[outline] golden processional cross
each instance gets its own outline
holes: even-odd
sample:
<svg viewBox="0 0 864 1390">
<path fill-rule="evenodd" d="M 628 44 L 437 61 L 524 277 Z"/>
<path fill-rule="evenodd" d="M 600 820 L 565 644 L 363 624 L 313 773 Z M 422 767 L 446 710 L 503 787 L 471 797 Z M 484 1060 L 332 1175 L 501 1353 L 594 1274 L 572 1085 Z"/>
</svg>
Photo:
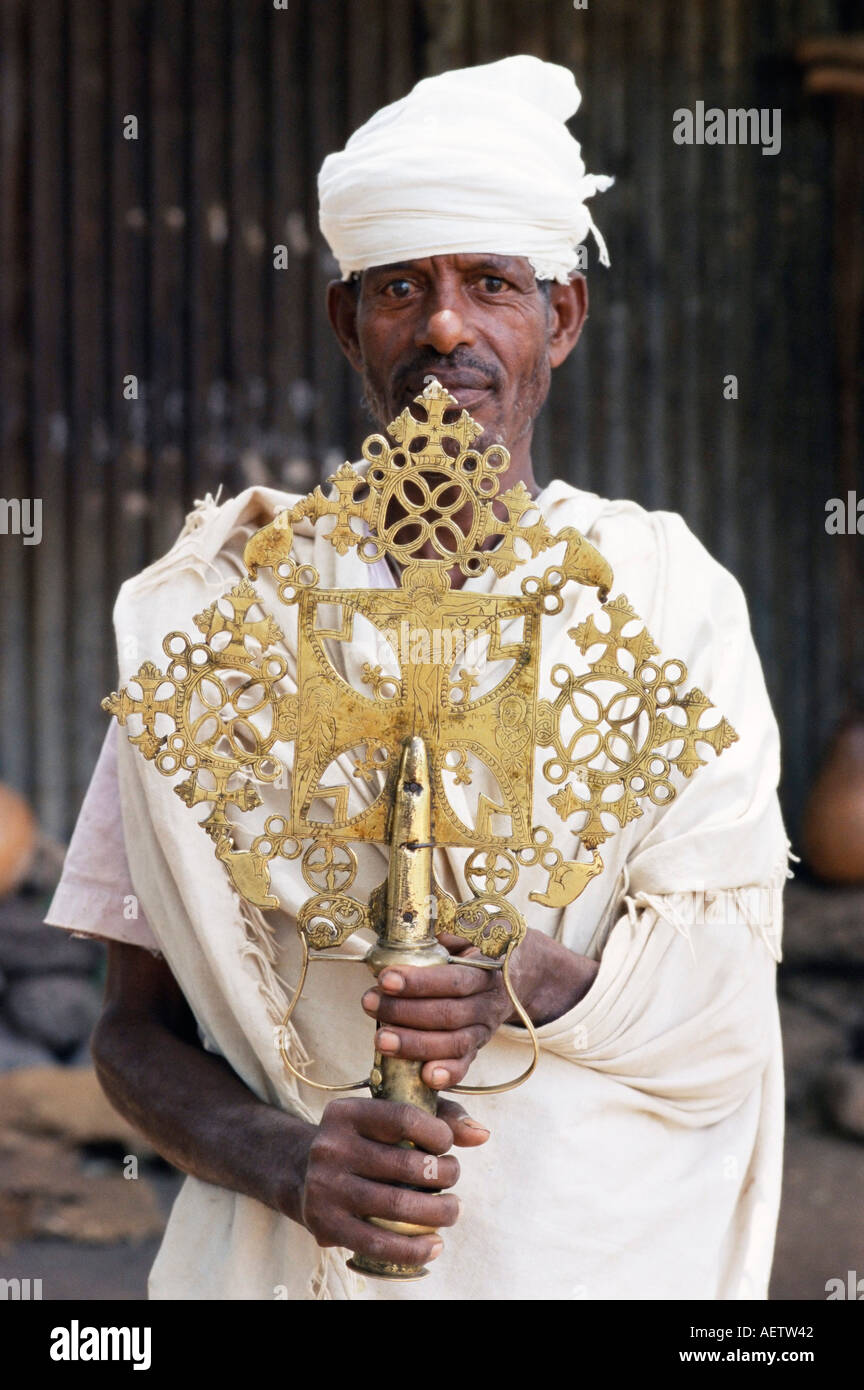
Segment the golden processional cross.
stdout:
<svg viewBox="0 0 864 1390">
<path fill-rule="evenodd" d="M 642 812 L 642 801 L 658 806 L 674 798 L 673 768 L 687 779 L 704 763 L 699 745 L 721 752 L 738 737 L 724 718 L 706 730 L 699 721 L 712 704 L 699 689 L 682 691 L 688 673 L 683 661 L 659 659 L 659 650 L 623 594 L 609 601 L 613 575 L 602 555 L 573 527 L 551 532 L 522 483 L 500 491 L 510 455 L 497 444 L 481 452 L 471 447 L 483 430 L 464 410 L 450 423 L 458 402 L 432 378 L 417 401 L 425 420 L 408 410 L 363 445 L 365 473 L 346 462 L 332 478 L 329 496 L 316 488 L 251 537 L 243 556 L 249 575 L 193 619 L 203 641 L 175 631 L 164 638 L 165 671 L 146 661 L 128 687 L 102 701 L 121 725 L 132 724 L 131 742 L 166 776 L 185 776 L 173 789 L 189 805 L 211 808 L 201 824 L 238 893 L 262 909 L 277 908 L 270 869 L 276 859 L 296 860 L 311 892 L 296 918 L 304 958 L 283 1031 L 301 996 L 309 964 L 365 928 L 377 939 L 362 958 L 376 975 L 390 964 L 452 964 L 498 970 L 534 1048 L 531 1063 L 519 1077 L 496 1086 L 451 1088 L 470 1093 L 507 1090 L 528 1078 L 540 1054 L 531 1021 L 512 990 L 508 964 L 527 927 L 510 899 L 522 869 L 537 867 L 547 876 L 530 900 L 561 910 L 604 868 L 598 846 Z M 317 570 L 294 555 L 294 527 L 311 522 L 342 557 L 352 550 L 368 565 L 385 556 L 401 573 L 397 589 L 321 588 Z M 571 582 L 597 588 L 601 612 L 568 631 L 587 669 L 553 665 L 542 697 L 541 631 L 544 618 L 561 612 Z M 420 1079 L 422 1063 L 376 1053 L 370 1076 L 347 1087 L 323 1085 L 296 1071 L 282 1042 L 282 1059 L 300 1083 L 327 1091 L 369 1087 L 374 1096 L 409 1101 L 434 1114 L 438 1097 Z M 389 845 L 389 874 L 364 900 L 350 893 L 359 869 L 355 845 L 364 841 Z M 296 612 L 296 681 L 289 680 L 288 640 L 251 581 L 269 568 L 282 604 Z M 460 903 L 436 882 L 432 852 L 439 846 L 464 851 L 467 897 Z M 470 580 L 490 570 L 499 579 L 527 567 L 516 593 L 488 594 L 450 587 L 453 568 Z M 382 1278 L 418 1279 L 426 1270 L 354 1256 L 353 1267 Z M 538 771 L 560 828 L 555 833 L 534 817 Z M 360 624 L 375 634 L 375 657 L 349 669 Z M 477 955 L 451 957 L 436 937 L 446 930 L 477 949 Z M 265 791 L 275 811 L 247 833 L 239 817 L 255 817 Z M 530 563 L 549 550 L 556 553 L 538 575 Z M 566 836 L 573 846 L 569 859 L 558 843 Z"/>
</svg>

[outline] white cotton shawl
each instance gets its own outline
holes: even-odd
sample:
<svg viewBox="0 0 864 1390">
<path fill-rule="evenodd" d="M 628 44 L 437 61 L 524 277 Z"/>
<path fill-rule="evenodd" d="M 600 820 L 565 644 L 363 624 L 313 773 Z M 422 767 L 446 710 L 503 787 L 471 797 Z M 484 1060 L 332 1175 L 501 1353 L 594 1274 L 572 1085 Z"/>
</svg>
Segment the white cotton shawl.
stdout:
<svg viewBox="0 0 864 1390">
<path fill-rule="evenodd" d="M 326 157 L 318 177 L 321 229 L 345 278 L 366 268 L 437 255 L 474 252 L 527 257 L 539 278 L 565 281 L 580 262 L 576 250 L 592 231 L 604 266 L 610 263 L 605 244 L 584 201 L 613 182 L 609 176 L 587 174 L 579 142 L 571 136 L 564 122 L 577 111 L 582 97 L 570 70 L 528 55 L 515 55 L 490 64 L 451 71 L 421 80 L 406 97 L 381 109 L 351 136 L 344 150 Z"/>
<path fill-rule="evenodd" d="M 460 1152 L 462 1215 L 427 1278 L 413 1285 L 364 1281 L 346 1271 L 340 1251 L 321 1252 L 308 1232 L 250 1198 L 188 1178 L 175 1204 L 150 1280 L 150 1297 L 160 1299 L 710 1299 L 765 1298 L 779 1201 L 783 1123 L 782 1059 L 775 990 L 788 845 L 777 802 L 778 739 L 739 584 L 706 553 L 678 516 L 602 499 L 556 481 L 537 501 L 552 530 L 575 525 L 601 550 L 616 571 L 613 594 L 625 592 L 667 657 L 678 657 L 739 734 L 739 741 L 684 783 L 671 807 L 646 812 L 601 846 L 606 870 L 563 912 L 537 907 L 526 895 L 542 885 L 525 872 L 513 897 L 530 925 L 601 961 L 595 983 L 574 1010 L 540 1029 L 541 1061 L 531 1081 L 514 1092 L 467 1102 L 493 1133 L 485 1147 Z M 123 816 L 133 884 L 163 951 L 197 1019 L 204 1046 L 222 1055 L 259 1098 L 309 1119 L 321 1114 L 322 1095 L 290 1081 L 273 1039 L 300 958 L 292 918 L 309 892 L 291 864 L 277 886 L 285 912 L 258 914 L 238 899 L 191 814 L 163 777 L 121 736 L 119 762 Z M 149 658 L 158 660 L 168 630 L 194 631 L 192 618 L 241 573 L 245 539 L 295 498 L 256 487 L 222 506 L 202 505 L 171 553 L 122 587 L 115 613 L 122 684 Z M 314 1056 L 319 1080 L 353 1080 L 369 1065 L 374 1027 L 358 1004 L 369 978 L 364 966 L 315 967 L 295 1018 L 294 1057 Z M 314 560 L 324 584 L 355 587 L 394 582 L 307 532 L 295 541 L 300 557 Z M 544 622 L 543 693 L 554 661 L 580 662 L 566 629 L 597 609 L 594 591 L 572 585 L 563 613 Z M 526 1042 L 519 1029 L 504 1026 L 481 1052 L 469 1075 L 474 1084 L 504 1079 L 524 1067 Z M 550 789 L 537 771 L 534 818 L 554 828 L 560 848 L 575 858 L 576 841 L 546 802 Z M 467 584 L 477 591 L 518 592 L 520 573 L 496 581 L 491 571 Z M 263 571 L 255 583 L 281 624 L 284 613 Z M 384 877 L 383 851 L 363 886 Z M 456 887 L 461 886 L 458 865 L 445 865 Z"/>
</svg>

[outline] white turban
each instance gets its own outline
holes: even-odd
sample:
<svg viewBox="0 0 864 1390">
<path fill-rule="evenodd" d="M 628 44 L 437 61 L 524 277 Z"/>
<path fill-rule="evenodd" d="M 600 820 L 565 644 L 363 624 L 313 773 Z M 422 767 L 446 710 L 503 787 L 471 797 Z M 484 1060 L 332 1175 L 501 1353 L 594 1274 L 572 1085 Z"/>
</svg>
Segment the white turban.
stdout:
<svg viewBox="0 0 864 1390">
<path fill-rule="evenodd" d="M 485 65 L 451 71 L 421 80 L 406 97 L 381 109 L 352 135 L 343 151 L 327 156 L 318 175 L 321 229 L 338 262 L 343 279 L 372 266 L 460 252 L 526 256 L 538 278 L 565 281 L 580 261 L 576 250 L 592 231 L 602 264 L 609 265 L 608 251 L 583 200 L 613 183 L 609 176 L 586 174 L 579 144 L 563 124 L 578 108 L 582 97 L 570 70 L 522 54 Z"/>
</svg>

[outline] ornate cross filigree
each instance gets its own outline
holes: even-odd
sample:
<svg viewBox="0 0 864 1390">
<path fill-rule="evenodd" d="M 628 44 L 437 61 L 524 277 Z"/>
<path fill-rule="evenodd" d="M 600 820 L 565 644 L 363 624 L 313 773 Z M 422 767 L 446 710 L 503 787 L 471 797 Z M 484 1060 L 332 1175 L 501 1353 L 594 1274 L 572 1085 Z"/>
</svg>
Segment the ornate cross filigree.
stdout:
<svg viewBox="0 0 864 1390">
<path fill-rule="evenodd" d="M 574 900 L 604 867 L 597 848 L 617 829 L 676 795 L 672 769 L 688 779 L 704 762 L 700 748 L 720 753 L 738 738 L 725 718 L 705 729 L 700 722 L 712 704 L 699 689 L 683 690 L 688 672 L 682 660 L 666 660 L 624 595 L 608 600 L 613 573 L 602 555 L 574 528 L 551 532 L 522 483 L 499 490 L 510 459 L 504 447 L 473 448 L 483 429 L 433 380 L 416 400 L 426 419 L 404 410 L 383 435 L 372 435 L 363 445 L 365 472 L 346 463 L 332 476 L 329 495 L 317 487 L 251 537 L 244 555 L 249 575 L 193 619 L 203 642 L 176 631 L 165 638 L 166 670 L 145 661 L 130 685 L 102 702 L 121 724 L 141 724 L 130 740 L 165 776 L 185 775 L 175 790 L 189 806 L 209 805 L 203 826 L 238 891 L 259 907 L 276 907 L 269 867 L 276 857 L 296 859 L 313 895 L 300 914 L 299 928 L 317 949 L 332 947 L 369 922 L 369 906 L 348 894 L 358 867 L 353 842 L 387 842 L 393 784 L 405 739 L 420 733 L 428 749 L 432 786 L 431 837 L 434 844 L 468 850 L 464 876 L 472 896 L 458 904 L 435 884 L 440 923 L 497 958 L 524 935 L 525 924 L 508 899 L 523 868 L 540 867 L 548 881 L 531 899 L 558 910 Z M 317 571 L 293 555 L 294 528 L 303 520 L 313 522 L 342 557 L 352 550 L 368 565 L 385 555 L 401 572 L 397 589 L 322 589 Z M 602 609 L 568 632 L 587 667 L 577 674 L 561 663 L 551 669 L 552 696 L 541 697 L 541 630 L 544 617 L 561 611 L 570 582 L 597 588 Z M 263 568 L 272 569 L 282 603 L 297 610 L 297 689 L 286 689 L 285 635 L 251 582 Z M 490 568 L 500 579 L 554 548 L 559 556 L 540 574 L 528 573 L 516 594 L 482 594 L 450 584 L 455 570 L 470 580 Z M 534 817 L 535 759 L 560 822 L 579 820 L 569 855 Z M 339 669 L 335 654 L 356 648 L 358 618 L 372 626 L 378 643 L 375 658 L 357 662 L 355 681 Z M 267 786 L 277 806 L 247 849 L 238 844 L 238 817 L 255 811 Z"/>
</svg>

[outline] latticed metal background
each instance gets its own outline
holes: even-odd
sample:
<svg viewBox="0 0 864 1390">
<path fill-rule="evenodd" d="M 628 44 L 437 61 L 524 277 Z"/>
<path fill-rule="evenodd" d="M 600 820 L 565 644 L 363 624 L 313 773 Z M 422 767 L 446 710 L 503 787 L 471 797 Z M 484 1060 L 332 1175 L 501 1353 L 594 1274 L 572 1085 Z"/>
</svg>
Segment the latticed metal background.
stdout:
<svg viewBox="0 0 864 1390">
<path fill-rule="evenodd" d="M 849 599 L 837 570 L 837 538 L 825 536 L 825 499 L 838 493 L 833 335 L 833 106 L 804 92 L 794 46 L 805 35 L 850 27 L 857 6 L 836 0 L 593 0 L 581 11 L 568 0 L 285 0 L 39 0 L 0 0 L 0 460 L 3 497 L 42 497 L 44 538 L 37 547 L 0 535 L 0 775 L 29 794 L 51 834 L 68 833 L 106 728 L 98 699 L 115 681 L 109 609 L 120 581 L 168 546 L 196 496 L 261 480 L 304 491 L 329 466 L 356 452 L 369 427 L 356 386 L 327 329 L 322 296 L 334 267 L 317 231 L 315 177 L 321 159 L 382 103 L 404 94 L 421 74 L 525 51 L 570 64 L 586 97 L 574 126 L 592 170 L 614 173 L 618 182 L 596 205 L 614 265 L 589 269 L 592 311 L 580 348 L 558 375 L 537 442 L 538 469 L 598 492 L 678 511 L 744 585 L 786 745 L 785 804 L 794 827 L 817 756 L 844 699 L 838 614 Z M 679 147 L 672 142 L 672 111 L 696 104 L 782 108 L 782 153 L 771 158 L 750 147 Z M 738 375 L 739 400 L 724 400 L 723 377 Z M 273 269 L 273 245 L 288 246 L 288 269 Z M 123 139 L 125 116 L 138 116 L 138 140 Z M 139 378 L 139 400 L 123 399 L 128 375 Z"/>
</svg>

